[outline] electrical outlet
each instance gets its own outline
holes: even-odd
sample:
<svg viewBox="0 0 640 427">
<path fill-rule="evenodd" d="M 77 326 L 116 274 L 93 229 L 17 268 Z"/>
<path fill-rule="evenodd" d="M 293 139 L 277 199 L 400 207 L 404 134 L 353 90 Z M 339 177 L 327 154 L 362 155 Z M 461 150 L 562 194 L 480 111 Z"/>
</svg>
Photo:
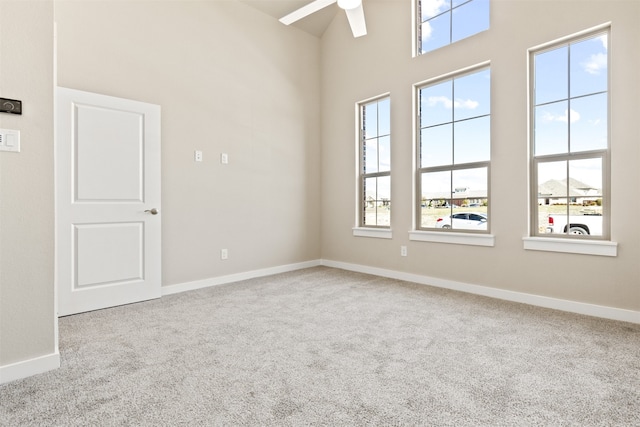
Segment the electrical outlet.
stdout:
<svg viewBox="0 0 640 427">
<path fill-rule="evenodd" d="M 202 151 L 198 150 L 197 149 L 194 153 L 194 160 L 197 162 L 202 162 L 203 160 L 203 155 Z"/>
<path fill-rule="evenodd" d="M 221 249 L 220 254 L 221 261 L 222 260 L 227 260 L 228 258 L 228 249 Z"/>
<path fill-rule="evenodd" d="M 221 153 L 220 160 L 222 165 L 223 164 L 228 164 L 229 162 L 229 157 L 227 153 Z"/>
<path fill-rule="evenodd" d="M 405 246 L 401 246 L 401 256 L 406 257 L 407 255 L 407 247 Z"/>
</svg>

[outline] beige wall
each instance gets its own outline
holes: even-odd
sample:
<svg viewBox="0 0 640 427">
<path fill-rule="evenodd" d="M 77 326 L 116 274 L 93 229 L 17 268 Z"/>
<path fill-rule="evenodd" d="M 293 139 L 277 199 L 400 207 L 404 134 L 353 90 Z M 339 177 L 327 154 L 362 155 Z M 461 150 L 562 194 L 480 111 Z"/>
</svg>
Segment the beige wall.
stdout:
<svg viewBox="0 0 640 427">
<path fill-rule="evenodd" d="M 0 1 L 0 96 L 23 101 L 23 115 L 0 114 L 0 128 L 15 129 L 21 131 L 21 153 L 0 152 L 0 366 L 27 359 L 55 353 L 54 316 L 54 256 L 53 109 L 53 9 L 51 2 Z"/>
<path fill-rule="evenodd" d="M 103 1 L 81 2 L 60 0 L 54 5 L 58 34 L 58 85 L 158 104 L 162 107 L 162 154 L 163 286 L 320 258 L 319 181 L 319 40 L 303 32 L 286 28 L 274 19 L 235 1 Z M 221 152 L 229 153 L 230 163 L 224 167 L 219 161 Z M 203 163 L 194 163 L 194 150 L 203 150 Z M 221 248 L 228 248 L 229 260 L 220 261 Z"/>
<path fill-rule="evenodd" d="M 322 39 L 322 155 L 323 196 L 322 255 L 324 259 L 372 266 L 460 282 L 632 310 L 640 310 L 640 199 L 636 195 L 640 180 L 639 108 L 640 84 L 637 77 L 640 64 L 640 1 L 557 1 L 493 0 L 491 6 L 491 30 L 417 58 L 411 58 L 411 1 L 370 0 L 365 5 L 369 35 L 360 39 L 349 38 L 346 19 L 335 19 Z M 611 56 L 612 237 L 620 244 L 616 258 L 558 253 L 524 251 L 522 238 L 528 234 L 527 117 L 527 49 L 604 23 L 612 21 Z M 412 84 L 488 60 L 492 63 L 492 128 L 491 199 L 492 231 L 497 241 L 493 248 L 409 241 L 408 233 L 412 228 L 412 179 L 413 163 Z M 392 240 L 353 237 L 351 228 L 355 225 L 355 197 L 354 103 L 387 92 L 391 92 L 392 160 Z M 400 257 L 400 245 L 408 245 L 408 257 Z"/>
</svg>

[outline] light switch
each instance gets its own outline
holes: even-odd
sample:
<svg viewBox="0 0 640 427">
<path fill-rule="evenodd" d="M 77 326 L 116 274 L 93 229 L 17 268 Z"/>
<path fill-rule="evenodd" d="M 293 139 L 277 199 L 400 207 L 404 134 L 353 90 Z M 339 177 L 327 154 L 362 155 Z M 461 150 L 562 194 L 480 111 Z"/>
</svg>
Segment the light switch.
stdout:
<svg viewBox="0 0 640 427">
<path fill-rule="evenodd" d="M 20 152 L 20 131 L 16 130 L 4 129 L 0 129 L 0 151 Z"/>
</svg>

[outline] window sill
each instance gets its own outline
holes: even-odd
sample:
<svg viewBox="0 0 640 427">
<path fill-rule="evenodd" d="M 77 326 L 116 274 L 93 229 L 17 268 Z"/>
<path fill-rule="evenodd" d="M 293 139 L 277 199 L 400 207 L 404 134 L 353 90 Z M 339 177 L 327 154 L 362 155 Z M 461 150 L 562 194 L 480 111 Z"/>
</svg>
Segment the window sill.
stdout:
<svg viewBox="0 0 640 427">
<path fill-rule="evenodd" d="M 523 240 L 525 250 L 531 250 L 555 252 L 580 254 L 602 256 L 609 256 L 613 257 L 617 256 L 617 242 L 605 241 L 564 239 L 537 237 L 525 237 Z"/>
<path fill-rule="evenodd" d="M 495 236 L 488 234 L 462 233 L 444 232 L 415 231 L 411 231 L 409 235 L 410 241 L 418 241 L 466 245 L 492 247 L 495 245 Z"/>
<path fill-rule="evenodd" d="M 356 237 L 368 237 L 373 238 L 392 239 L 392 233 L 391 229 L 354 227 L 353 230 L 353 235 Z"/>
</svg>

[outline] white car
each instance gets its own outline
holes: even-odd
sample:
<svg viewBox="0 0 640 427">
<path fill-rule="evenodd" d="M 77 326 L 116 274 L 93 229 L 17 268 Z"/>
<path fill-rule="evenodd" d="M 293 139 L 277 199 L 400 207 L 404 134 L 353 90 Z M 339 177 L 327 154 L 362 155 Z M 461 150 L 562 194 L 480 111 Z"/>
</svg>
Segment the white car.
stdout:
<svg viewBox="0 0 640 427">
<path fill-rule="evenodd" d="M 475 212 L 462 212 L 453 214 L 445 218 L 438 218 L 436 222 L 436 228 L 451 229 L 483 230 L 487 230 L 487 214 Z"/>
</svg>

